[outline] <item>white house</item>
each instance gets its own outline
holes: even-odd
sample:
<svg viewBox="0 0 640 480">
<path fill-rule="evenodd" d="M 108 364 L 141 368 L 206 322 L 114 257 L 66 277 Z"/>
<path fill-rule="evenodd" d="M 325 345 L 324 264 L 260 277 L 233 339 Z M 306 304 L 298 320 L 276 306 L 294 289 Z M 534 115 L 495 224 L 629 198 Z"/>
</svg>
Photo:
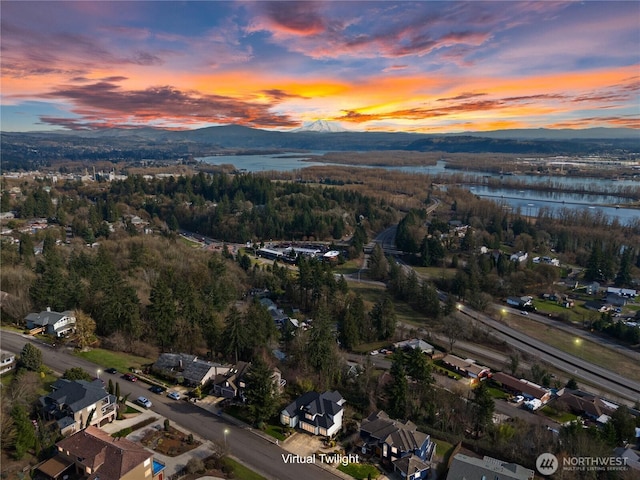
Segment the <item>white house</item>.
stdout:
<svg viewBox="0 0 640 480">
<path fill-rule="evenodd" d="M 76 318 L 73 312 L 68 310 L 60 313 L 52 311 L 48 306 L 47 310 L 39 313 L 31 313 L 25 317 L 26 326 L 29 330 L 40 327 L 44 327 L 44 333 L 61 337 L 71 332 L 75 331 Z"/>
<path fill-rule="evenodd" d="M 342 427 L 342 423 L 344 410 L 343 406 L 345 402 L 341 395 L 338 391 L 328 391 L 321 394 L 312 391 L 304 394 L 281 411 L 280 420 L 282 424 L 293 428 L 297 427 L 314 435 L 330 437 L 337 433 Z"/>
<path fill-rule="evenodd" d="M 527 260 L 528 256 L 527 252 L 518 251 L 510 256 L 510 260 L 512 261 L 521 263 Z"/>
<path fill-rule="evenodd" d="M 15 367 L 16 362 L 15 361 L 15 355 L 11 353 L 4 351 L 0 350 L 0 374 L 3 374 L 11 370 Z"/>
</svg>

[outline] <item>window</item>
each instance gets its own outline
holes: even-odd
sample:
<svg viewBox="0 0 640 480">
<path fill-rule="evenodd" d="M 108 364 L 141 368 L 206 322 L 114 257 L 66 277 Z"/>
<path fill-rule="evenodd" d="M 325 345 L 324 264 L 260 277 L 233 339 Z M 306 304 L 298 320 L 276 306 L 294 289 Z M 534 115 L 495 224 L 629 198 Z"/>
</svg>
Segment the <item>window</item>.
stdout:
<svg viewBox="0 0 640 480">
<path fill-rule="evenodd" d="M 151 461 L 151 459 L 149 458 L 145 460 L 144 463 L 144 467 L 146 467 L 150 465 Z"/>
</svg>

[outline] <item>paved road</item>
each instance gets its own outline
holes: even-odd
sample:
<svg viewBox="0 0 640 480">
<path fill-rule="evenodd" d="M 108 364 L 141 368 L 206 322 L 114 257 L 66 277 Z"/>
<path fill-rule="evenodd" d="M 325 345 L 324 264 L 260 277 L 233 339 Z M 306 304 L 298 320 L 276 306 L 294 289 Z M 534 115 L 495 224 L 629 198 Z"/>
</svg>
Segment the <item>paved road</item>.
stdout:
<svg viewBox="0 0 640 480">
<path fill-rule="evenodd" d="M 463 305 L 459 305 L 459 312 L 492 328 L 496 337 L 501 339 L 519 350 L 538 357 L 573 376 L 577 379 L 581 379 L 598 386 L 614 394 L 618 397 L 633 402 L 640 401 L 640 384 L 615 372 L 593 364 L 582 359 L 566 353 L 509 327 Z"/>
<path fill-rule="evenodd" d="M 284 464 L 281 455 L 288 452 L 247 430 L 237 427 L 186 401 L 174 401 L 164 396 L 150 393 L 147 385 L 141 382 L 128 382 L 117 375 L 111 375 L 103 372 L 100 376 L 106 381 L 111 380 L 120 382 L 122 395 L 130 393 L 130 398 L 134 399 L 142 395 L 148 397 L 153 403 L 152 410 L 206 439 L 216 441 L 224 441 L 224 430 L 228 428 L 227 442 L 231 454 L 252 469 L 273 480 L 317 480 L 339 478 L 315 465 L 301 464 Z M 80 367 L 89 372 L 97 372 L 98 368 L 104 368 L 84 359 L 70 355 L 66 349 L 54 349 L 47 345 L 13 332 L 2 331 L 0 342 L 2 349 L 18 354 L 28 341 L 39 347 L 43 354 L 43 362 L 55 371 L 61 373 L 70 367 Z"/>
<path fill-rule="evenodd" d="M 544 315 L 533 313 L 529 313 L 528 318 L 537 322 L 568 333 L 589 341 L 599 344 L 606 348 L 613 350 L 621 354 L 640 362 L 640 353 L 626 345 L 622 345 L 614 340 L 602 336 L 585 330 L 577 326 L 567 324 L 565 322 L 549 318 Z M 499 312 L 503 310 L 515 315 L 520 315 L 520 309 L 517 309 L 493 303 L 493 307 Z"/>
</svg>

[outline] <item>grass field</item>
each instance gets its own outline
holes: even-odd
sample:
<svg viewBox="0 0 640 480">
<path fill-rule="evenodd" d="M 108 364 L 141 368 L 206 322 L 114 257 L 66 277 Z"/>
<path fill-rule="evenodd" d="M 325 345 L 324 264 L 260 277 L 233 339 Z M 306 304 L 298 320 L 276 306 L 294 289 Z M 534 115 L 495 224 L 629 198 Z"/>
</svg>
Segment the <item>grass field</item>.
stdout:
<svg viewBox="0 0 640 480">
<path fill-rule="evenodd" d="M 346 465 L 340 465 L 338 468 L 340 471 L 349 475 L 358 480 L 361 480 L 369 478 L 369 474 L 372 479 L 376 478 L 381 474 L 375 466 L 369 464 L 359 463 L 350 463 Z"/>
<path fill-rule="evenodd" d="M 360 270 L 361 264 L 361 259 L 354 259 L 348 261 L 341 265 L 336 265 L 333 269 L 334 274 L 345 274 L 343 275 L 349 274 L 356 273 Z"/>
<path fill-rule="evenodd" d="M 455 277 L 457 270 L 453 268 L 431 267 L 413 267 L 416 272 L 418 276 L 430 279 L 449 279 Z"/>
<path fill-rule="evenodd" d="M 564 424 L 568 422 L 575 421 L 578 417 L 572 413 L 566 412 L 558 412 L 552 407 L 548 405 L 540 409 L 540 413 L 557 422 L 561 424 Z"/>
<path fill-rule="evenodd" d="M 233 478 L 241 480 L 266 480 L 265 478 L 247 467 L 232 459 L 227 457 L 224 461 L 225 463 L 233 468 Z"/>
<path fill-rule="evenodd" d="M 440 439 L 435 438 L 431 439 L 436 443 L 436 455 L 441 458 L 445 458 L 446 454 L 453 450 L 454 446 L 452 444 Z"/>
<path fill-rule="evenodd" d="M 153 362 L 153 360 L 121 352 L 116 352 L 98 348 L 85 352 L 77 352 L 76 355 L 106 368 L 116 368 L 120 373 L 128 372 L 130 368 L 141 368 L 142 366 Z"/>
<path fill-rule="evenodd" d="M 522 316 L 514 316 L 506 315 L 505 322 L 511 327 L 556 348 L 597 365 L 610 369 L 614 365 L 616 371 L 623 372 L 634 380 L 640 381 L 640 371 L 637 367 L 637 362 L 624 355 L 585 339 L 579 339 L 575 336 L 561 330 L 541 324 Z"/>
</svg>

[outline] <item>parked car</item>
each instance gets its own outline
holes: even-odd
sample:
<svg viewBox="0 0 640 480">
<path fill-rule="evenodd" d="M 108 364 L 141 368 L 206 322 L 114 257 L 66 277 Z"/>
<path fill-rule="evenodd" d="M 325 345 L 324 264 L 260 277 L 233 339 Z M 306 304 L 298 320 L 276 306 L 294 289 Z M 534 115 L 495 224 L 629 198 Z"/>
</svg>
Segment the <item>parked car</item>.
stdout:
<svg viewBox="0 0 640 480">
<path fill-rule="evenodd" d="M 111 367 L 111 368 L 106 369 L 105 372 L 111 374 L 117 374 L 118 372 L 116 368 Z"/>
<path fill-rule="evenodd" d="M 180 400 L 181 397 L 179 392 L 178 392 L 173 391 L 168 394 L 169 399 L 170 398 L 176 400 Z"/>
<path fill-rule="evenodd" d="M 523 315 L 528 315 L 528 311 L 522 310 L 519 312 Z"/>
<path fill-rule="evenodd" d="M 159 394 L 163 393 L 166 389 L 167 388 L 160 386 L 154 385 L 150 387 L 149 390 L 154 393 Z"/>
<path fill-rule="evenodd" d="M 141 396 L 142 397 L 138 397 L 135 402 L 136 403 L 146 408 L 151 408 L 152 404 L 152 402 L 145 397 Z"/>
<path fill-rule="evenodd" d="M 379 354 L 380 352 L 378 350 L 374 350 L 370 352 L 370 355 L 374 356 Z"/>
<path fill-rule="evenodd" d="M 123 379 L 133 382 L 135 382 L 137 381 L 137 377 L 135 375 L 128 373 L 127 373 L 122 376 Z"/>
</svg>

